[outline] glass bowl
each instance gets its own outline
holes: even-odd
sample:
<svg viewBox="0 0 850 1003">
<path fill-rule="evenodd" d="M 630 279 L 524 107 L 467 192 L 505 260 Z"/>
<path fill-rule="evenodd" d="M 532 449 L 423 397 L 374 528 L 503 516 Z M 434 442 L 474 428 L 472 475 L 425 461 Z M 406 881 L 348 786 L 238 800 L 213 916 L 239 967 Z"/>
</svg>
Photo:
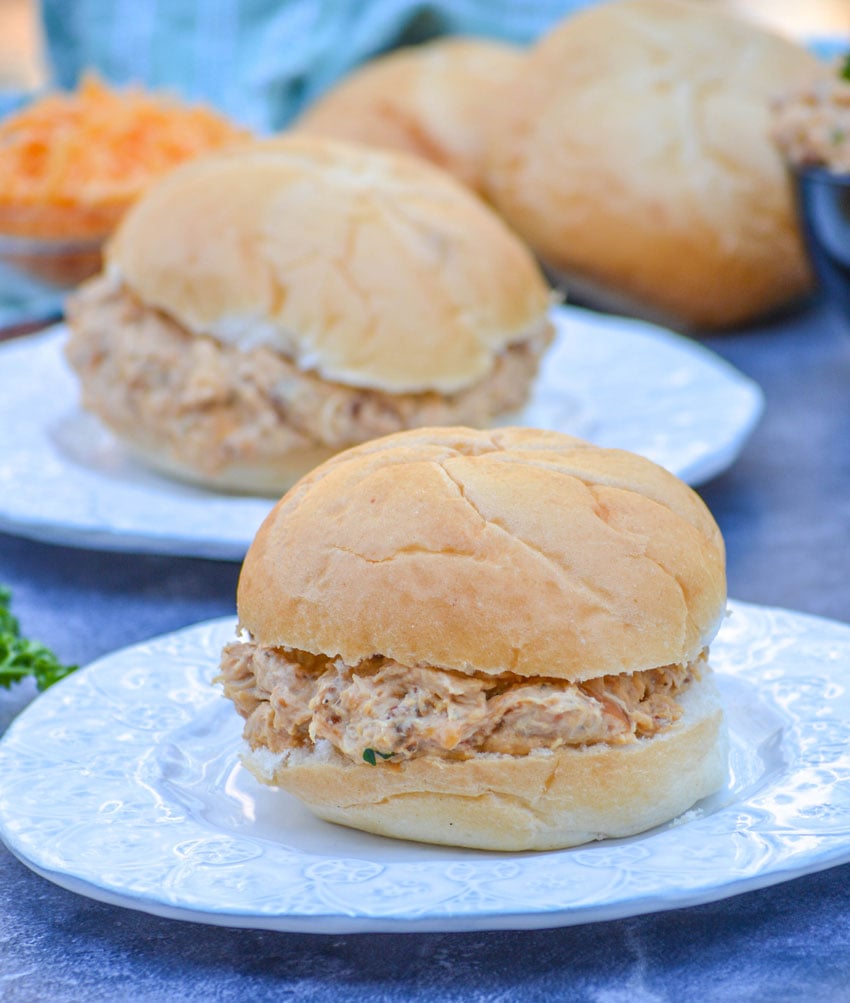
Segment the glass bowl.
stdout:
<svg viewBox="0 0 850 1003">
<path fill-rule="evenodd" d="M 71 290 L 81 282 L 99 271 L 102 263 L 101 254 L 104 238 L 58 239 L 32 238 L 0 234 L 0 283 L 4 288 L 31 291 L 35 289 L 50 293 L 58 293 Z"/>
</svg>

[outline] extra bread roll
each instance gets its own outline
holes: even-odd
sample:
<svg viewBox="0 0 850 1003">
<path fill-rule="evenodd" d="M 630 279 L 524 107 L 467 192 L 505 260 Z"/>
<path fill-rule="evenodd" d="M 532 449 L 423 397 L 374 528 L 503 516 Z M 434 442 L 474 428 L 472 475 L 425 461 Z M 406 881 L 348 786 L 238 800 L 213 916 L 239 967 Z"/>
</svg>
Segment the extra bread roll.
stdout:
<svg viewBox="0 0 850 1003">
<path fill-rule="evenodd" d="M 465 184 L 478 191 L 483 189 L 482 166 L 488 123 L 501 99 L 500 95 L 523 65 L 523 49 L 491 39 L 468 37 L 447 37 L 390 52 L 359 67 L 310 107 L 294 126 L 300 131 L 327 135 L 411 153 L 446 169 Z"/>
<path fill-rule="evenodd" d="M 280 494 L 300 474 L 343 447 L 407 427 L 464 422 L 484 424 L 522 407 L 551 334 L 549 290 L 531 253 L 487 207 L 444 172 L 414 158 L 317 137 L 293 136 L 246 145 L 192 162 L 157 184 L 130 211 L 107 249 L 105 271 L 69 303 L 69 360 L 80 376 L 84 403 L 141 455 L 163 471 L 215 487 Z"/>
<path fill-rule="evenodd" d="M 770 101 L 778 94 L 823 72 L 817 59 L 795 43 L 706 5 L 664 0 L 614 0 L 568 17 L 530 51 L 523 70 L 501 101 L 488 162 L 488 189 L 491 200 L 573 293 L 599 305 L 621 309 L 694 330 L 724 328 L 744 323 L 793 300 L 809 290 L 810 278 L 796 223 L 791 191 L 781 158 L 770 138 Z"/>
<path fill-rule="evenodd" d="M 488 432 L 449 428 L 406 431 L 343 452 L 305 477 L 278 503 L 257 534 L 243 565 L 237 594 L 241 636 L 223 652 L 221 681 L 245 721 L 245 763 L 260 781 L 290 790 L 322 818 L 380 834 L 424 841 L 505 850 L 559 848 L 599 838 L 632 834 L 672 818 L 723 784 L 726 733 L 706 651 L 725 612 L 724 546 L 718 528 L 700 498 L 680 480 L 641 457 L 551 432 L 512 428 Z"/>
</svg>

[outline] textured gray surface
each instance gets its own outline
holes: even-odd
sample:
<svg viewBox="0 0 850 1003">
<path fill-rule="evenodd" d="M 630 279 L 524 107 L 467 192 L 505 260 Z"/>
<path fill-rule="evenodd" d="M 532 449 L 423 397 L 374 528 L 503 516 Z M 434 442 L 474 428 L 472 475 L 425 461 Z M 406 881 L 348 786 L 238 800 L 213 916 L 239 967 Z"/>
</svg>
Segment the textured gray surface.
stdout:
<svg viewBox="0 0 850 1003">
<path fill-rule="evenodd" d="M 88 900 L 51 885 L 0 849 L 0 998 L 11 1001 L 214 1000 L 571 1000 L 604 1002 L 706 998 L 713 1000 L 850 1001 L 850 866 L 840 867 L 708 905 L 599 924 L 533 932 L 320 936 L 231 930 L 162 919 Z M 754 330 L 714 337 L 707 344 L 760 383 L 767 395 L 767 413 L 735 467 L 701 489 L 724 531 L 728 546 L 730 593 L 736 598 L 850 620 L 850 333 L 832 313 L 818 306 Z M 0 580 L 14 588 L 15 609 L 27 633 L 53 646 L 64 659 L 85 663 L 107 651 L 209 617 L 231 613 L 238 570 L 235 564 L 65 549 L 0 535 Z M 0 714 L 9 715 L 32 694 L 25 687 L 0 701 Z"/>
</svg>

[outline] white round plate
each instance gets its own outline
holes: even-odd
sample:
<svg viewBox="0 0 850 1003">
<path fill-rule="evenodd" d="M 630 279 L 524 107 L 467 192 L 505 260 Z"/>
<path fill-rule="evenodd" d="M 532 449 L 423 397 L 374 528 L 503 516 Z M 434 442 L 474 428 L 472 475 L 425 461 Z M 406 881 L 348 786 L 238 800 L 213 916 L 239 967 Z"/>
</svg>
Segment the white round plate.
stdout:
<svg viewBox="0 0 850 1003">
<path fill-rule="evenodd" d="M 215 493 L 163 477 L 140 465 L 94 417 L 80 410 L 76 379 L 63 359 L 63 326 L 0 346 L 0 530 L 57 543 L 118 550 L 240 560 L 272 504 L 270 499 Z M 726 468 L 735 458 L 762 413 L 763 396 L 759 387 L 715 354 L 688 339 L 643 322 L 601 315 L 574 308 L 556 308 L 553 312 L 558 337 L 546 357 L 531 402 L 511 423 L 551 428 L 646 455 L 693 485 L 702 482 Z"/>
<path fill-rule="evenodd" d="M 233 637 L 233 620 L 210 621 L 107 656 L 48 690 L 19 715 L 0 744 L 0 836 L 22 861 L 53 882 L 96 899 L 168 917 L 238 927 L 310 932 L 529 929 L 603 920 L 708 902 L 850 861 L 850 626 L 791 612 L 735 603 L 711 652 L 726 705 L 731 741 L 728 784 L 675 821 L 634 838 L 604 841 L 565 851 L 502 854 L 438 847 L 381 838 L 319 821 L 289 795 L 260 785 L 239 764 L 241 719 L 213 684 L 221 645 Z"/>
</svg>

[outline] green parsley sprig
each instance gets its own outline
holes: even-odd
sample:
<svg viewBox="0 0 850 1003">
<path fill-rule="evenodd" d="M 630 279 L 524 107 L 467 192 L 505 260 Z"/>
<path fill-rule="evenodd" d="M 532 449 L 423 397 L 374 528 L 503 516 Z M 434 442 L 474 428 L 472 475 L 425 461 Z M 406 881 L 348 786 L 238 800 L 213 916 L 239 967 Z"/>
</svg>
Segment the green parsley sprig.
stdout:
<svg viewBox="0 0 850 1003">
<path fill-rule="evenodd" d="M 374 767 L 377 761 L 375 756 L 379 756 L 382 760 L 387 760 L 392 757 L 393 753 L 386 753 L 370 748 L 366 748 L 363 752 L 363 760 Z"/>
<path fill-rule="evenodd" d="M 62 664 L 51 650 L 44 645 L 21 636 L 19 622 L 10 611 L 11 591 L 6 587 L 0 585 L 0 686 L 8 689 L 15 683 L 29 676 L 34 677 L 38 691 L 42 691 L 74 671 L 79 666 Z"/>
</svg>

